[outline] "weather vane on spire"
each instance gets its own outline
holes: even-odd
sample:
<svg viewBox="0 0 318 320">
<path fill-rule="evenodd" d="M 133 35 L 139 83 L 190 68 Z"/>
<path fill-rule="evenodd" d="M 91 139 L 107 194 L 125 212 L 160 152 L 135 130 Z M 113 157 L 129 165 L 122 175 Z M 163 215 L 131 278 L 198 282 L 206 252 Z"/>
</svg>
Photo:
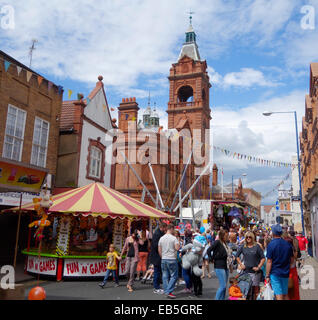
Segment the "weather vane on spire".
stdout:
<svg viewBox="0 0 318 320">
<path fill-rule="evenodd" d="M 194 11 L 193 13 L 190 9 L 190 12 L 188 12 L 189 15 L 190 25 L 192 25 L 192 14 L 196 13 Z"/>
</svg>

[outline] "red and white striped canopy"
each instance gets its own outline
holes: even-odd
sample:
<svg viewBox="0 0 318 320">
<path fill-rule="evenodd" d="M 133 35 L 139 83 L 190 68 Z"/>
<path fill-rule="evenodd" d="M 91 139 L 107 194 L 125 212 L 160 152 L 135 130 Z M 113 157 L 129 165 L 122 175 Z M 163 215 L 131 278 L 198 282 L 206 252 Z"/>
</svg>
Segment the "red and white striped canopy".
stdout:
<svg viewBox="0 0 318 320">
<path fill-rule="evenodd" d="M 109 216 L 114 217 L 136 217 L 140 218 L 144 217 L 149 218 L 173 218 L 172 216 L 143 203 L 106 186 L 100 183 L 91 183 L 91 184 L 56 195 L 52 197 L 53 204 L 48 211 L 52 213 L 54 212 L 80 214 L 86 215 L 90 214 L 94 216 L 100 216 L 105 217 Z M 21 208 L 23 211 L 34 210 L 34 203 L 30 203 L 22 206 Z M 10 210 L 19 210 L 18 206 L 16 208 Z"/>
</svg>

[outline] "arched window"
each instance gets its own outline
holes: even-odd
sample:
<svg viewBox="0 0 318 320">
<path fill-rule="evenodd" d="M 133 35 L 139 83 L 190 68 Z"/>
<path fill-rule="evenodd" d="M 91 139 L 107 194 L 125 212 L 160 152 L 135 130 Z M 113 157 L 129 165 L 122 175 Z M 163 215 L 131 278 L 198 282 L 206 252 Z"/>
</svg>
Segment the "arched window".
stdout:
<svg viewBox="0 0 318 320">
<path fill-rule="evenodd" d="M 178 91 L 178 102 L 193 102 L 193 90 L 191 86 L 182 86 Z"/>
</svg>

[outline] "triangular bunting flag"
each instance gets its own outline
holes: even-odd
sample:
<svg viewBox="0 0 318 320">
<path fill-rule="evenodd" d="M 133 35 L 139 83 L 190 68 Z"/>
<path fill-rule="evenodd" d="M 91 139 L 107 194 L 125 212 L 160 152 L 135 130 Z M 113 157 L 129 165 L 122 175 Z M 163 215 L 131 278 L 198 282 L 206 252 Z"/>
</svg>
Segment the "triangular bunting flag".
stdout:
<svg viewBox="0 0 318 320">
<path fill-rule="evenodd" d="M 40 86 L 43 80 L 43 77 L 39 76 L 38 75 L 38 80 L 37 78 L 38 82 L 39 86 Z"/>
<path fill-rule="evenodd" d="M 5 70 L 7 73 L 9 66 L 10 68 L 11 63 L 8 61 L 4 60 Z"/>
<path fill-rule="evenodd" d="M 91 101 L 89 97 L 87 97 L 86 100 L 87 101 L 86 104 L 88 105 L 90 102 Z"/>
<path fill-rule="evenodd" d="M 69 89 L 68 92 L 68 99 L 70 99 L 72 95 L 72 90 Z"/>
<path fill-rule="evenodd" d="M 63 87 L 62 86 L 58 86 L 58 93 L 61 94 L 63 90 Z"/>
<path fill-rule="evenodd" d="M 19 76 L 22 70 L 22 67 L 18 66 L 17 65 L 17 70 L 18 76 Z"/>
<path fill-rule="evenodd" d="M 106 111 L 107 106 L 104 104 L 103 105 L 103 111 Z"/>
<path fill-rule="evenodd" d="M 32 76 L 32 72 L 28 71 L 27 72 L 27 82 L 29 82 Z"/>
</svg>

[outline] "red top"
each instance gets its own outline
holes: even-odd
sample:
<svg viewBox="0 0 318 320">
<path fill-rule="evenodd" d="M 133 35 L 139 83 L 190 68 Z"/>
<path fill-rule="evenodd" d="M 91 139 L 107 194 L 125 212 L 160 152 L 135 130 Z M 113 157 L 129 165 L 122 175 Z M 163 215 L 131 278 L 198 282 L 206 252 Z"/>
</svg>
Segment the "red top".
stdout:
<svg viewBox="0 0 318 320">
<path fill-rule="evenodd" d="M 295 237 L 297 238 L 299 245 L 300 252 L 301 251 L 305 251 L 306 249 L 306 244 L 308 244 L 308 241 L 306 237 L 300 236 Z"/>
</svg>

